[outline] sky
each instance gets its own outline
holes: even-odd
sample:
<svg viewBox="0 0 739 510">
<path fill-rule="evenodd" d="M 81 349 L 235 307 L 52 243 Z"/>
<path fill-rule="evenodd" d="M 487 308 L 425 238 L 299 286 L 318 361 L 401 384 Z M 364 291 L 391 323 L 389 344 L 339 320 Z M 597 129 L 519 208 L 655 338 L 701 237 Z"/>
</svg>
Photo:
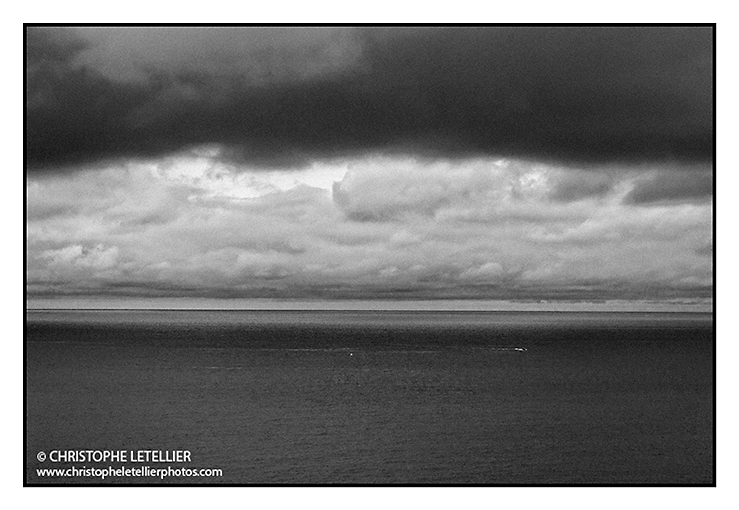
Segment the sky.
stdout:
<svg viewBox="0 0 739 510">
<path fill-rule="evenodd" d="M 702 27 L 512 27 L 445 28 L 291 27 L 28 27 L 26 33 L 26 289 L 29 302 L 71 303 L 236 300 L 351 300 L 355 302 L 621 302 L 706 303 L 713 293 L 713 29 Z"/>
</svg>

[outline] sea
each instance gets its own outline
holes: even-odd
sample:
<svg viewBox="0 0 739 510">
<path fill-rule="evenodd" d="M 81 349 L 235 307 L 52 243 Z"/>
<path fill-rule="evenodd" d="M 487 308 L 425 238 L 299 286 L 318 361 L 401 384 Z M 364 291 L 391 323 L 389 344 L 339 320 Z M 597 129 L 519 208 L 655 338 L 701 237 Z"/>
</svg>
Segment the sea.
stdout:
<svg viewBox="0 0 739 510">
<path fill-rule="evenodd" d="M 406 311 L 28 310 L 25 327 L 25 482 L 29 484 L 460 485 L 714 485 L 714 331 L 711 313 L 500 312 Z M 101 462 L 105 452 L 120 453 Z"/>
</svg>

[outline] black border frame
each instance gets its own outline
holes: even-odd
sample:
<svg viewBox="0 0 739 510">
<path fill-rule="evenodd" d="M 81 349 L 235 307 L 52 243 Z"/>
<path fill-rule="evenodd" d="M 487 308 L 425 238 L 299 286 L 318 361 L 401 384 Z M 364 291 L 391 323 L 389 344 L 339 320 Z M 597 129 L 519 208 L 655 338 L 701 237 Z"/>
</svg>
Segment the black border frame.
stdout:
<svg viewBox="0 0 739 510">
<path fill-rule="evenodd" d="M 26 148 L 27 141 L 25 135 L 27 123 L 25 106 L 23 119 L 24 137 L 23 145 L 24 155 L 24 188 L 23 192 L 24 224 L 23 294 L 24 298 L 23 371 L 23 487 L 206 487 L 425 487 L 512 487 L 516 488 L 539 487 L 599 487 L 716 487 L 717 455 L 717 374 L 716 300 L 717 296 L 716 262 L 717 230 L 716 222 L 717 182 L 716 153 L 716 103 L 716 37 L 717 23 L 644 23 L 628 24 L 546 23 L 460 24 L 418 25 L 398 24 L 280 24 L 223 24 L 219 23 L 191 24 L 157 24 L 137 23 L 133 24 L 89 23 L 72 24 L 68 23 L 23 23 L 23 51 L 27 53 L 26 27 L 83 27 L 87 26 L 164 27 L 231 27 L 236 26 L 269 27 L 354 26 L 406 27 L 410 26 L 447 27 L 671 27 L 712 27 L 713 73 L 713 170 L 712 234 L 713 284 L 712 292 L 713 378 L 713 483 L 654 483 L 634 484 L 622 483 L 500 484 L 492 483 L 486 484 L 440 483 L 428 484 L 412 483 L 408 484 L 334 483 L 308 484 L 250 484 L 222 483 L 186 484 L 179 483 L 165 484 L 123 483 L 29 483 L 25 476 L 28 471 L 27 429 L 27 341 L 26 318 L 28 312 L 27 301 L 27 198 L 25 187 L 27 183 Z M 24 59 L 24 106 L 27 102 L 27 63 Z"/>
</svg>

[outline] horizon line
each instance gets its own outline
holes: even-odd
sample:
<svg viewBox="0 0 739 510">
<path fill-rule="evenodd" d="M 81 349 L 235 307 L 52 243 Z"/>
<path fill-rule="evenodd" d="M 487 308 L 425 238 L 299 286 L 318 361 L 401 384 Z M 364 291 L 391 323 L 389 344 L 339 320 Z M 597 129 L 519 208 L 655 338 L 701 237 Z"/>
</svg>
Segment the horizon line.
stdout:
<svg viewBox="0 0 739 510">
<path fill-rule="evenodd" d="M 84 298 L 70 299 L 26 299 L 25 311 L 62 310 L 163 310 L 222 311 L 379 311 L 497 312 L 531 311 L 552 312 L 689 312 L 714 313 L 714 299 L 632 300 L 556 301 L 461 300 L 457 299 L 435 300 L 318 300 L 265 298 L 228 300 L 224 299 L 202 298 L 96 299 Z"/>
</svg>

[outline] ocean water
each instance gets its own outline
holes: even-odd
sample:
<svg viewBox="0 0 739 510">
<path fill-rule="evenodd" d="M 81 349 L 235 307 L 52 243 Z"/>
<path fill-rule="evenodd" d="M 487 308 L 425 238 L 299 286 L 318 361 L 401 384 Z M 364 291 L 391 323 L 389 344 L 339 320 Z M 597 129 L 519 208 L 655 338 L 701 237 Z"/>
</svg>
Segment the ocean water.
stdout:
<svg viewBox="0 0 739 510">
<path fill-rule="evenodd" d="M 28 311 L 26 317 L 26 482 L 30 483 L 433 484 L 713 484 L 713 323 L 711 314 L 617 313 L 194 311 Z M 38 476 L 37 468 L 142 466 L 114 463 L 38 461 L 37 453 L 70 450 L 190 450 L 191 462 L 180 464 L 144 464 L 153 467 L 221 468 L 222 477 L 109 477 L 104 480 L 82 476 L 49 478 Z"/>
</svg>

